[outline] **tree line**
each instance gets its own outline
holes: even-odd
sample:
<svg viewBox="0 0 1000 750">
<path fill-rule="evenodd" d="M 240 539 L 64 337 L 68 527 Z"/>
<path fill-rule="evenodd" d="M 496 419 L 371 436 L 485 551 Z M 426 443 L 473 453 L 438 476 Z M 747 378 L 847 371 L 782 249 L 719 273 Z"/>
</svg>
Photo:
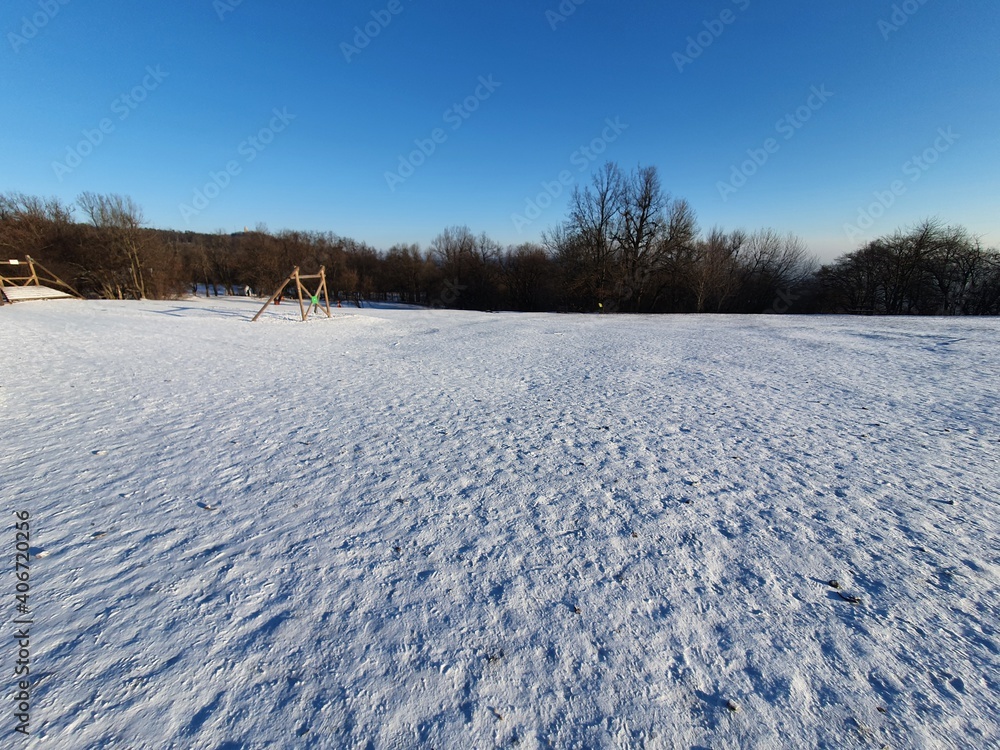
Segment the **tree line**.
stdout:
<svg viewBox="0 0 1000 750">
<path fill-rule="evenodd" d="M 931 220 L 873 241 L 824 266 L 817 265 L 799 238 L 769 229 L 700 231 L 690 204 L 665 192 L 655 167 L 640 167 L 628 172 L 609 162 L 594 176 L 590 185 L 573 191 L 565 221 L 536 242 L 507 247 L 462 225 L 444 229 L 425 250 L 415 244 L 397 244 L 385 251 L 332 233 L 271 231 L 262 226 L 235 235 L 148 229 L 140 206 L 129 197 L 84 192 L 74 204 L 17 193 L 0 194 L 0 245 L 12 258 L 32 255 L 88 297 L 115 299 L 170 298 L 203 290 L 236 295 L 248 287 L 261 295 L 270 294 L 297 265 L 309 273 L 325 265 L 330 292 L 344 300 L 391 300 L 436 307 L 490 310 L 656 313 L 754 313 L 777 312 L 879 314 L 1000 315 L 1000 252 L 986 248 L 964 229 Z"/>
</svg>

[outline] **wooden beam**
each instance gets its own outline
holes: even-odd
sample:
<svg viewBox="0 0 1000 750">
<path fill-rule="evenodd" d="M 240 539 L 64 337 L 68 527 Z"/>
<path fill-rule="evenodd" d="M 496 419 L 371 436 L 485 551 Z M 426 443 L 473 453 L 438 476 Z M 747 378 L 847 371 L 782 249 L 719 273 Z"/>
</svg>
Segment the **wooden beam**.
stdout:
<svg viewBox="0 0 1000 750">
<path fill-rule="evenodd" d="M 264 305 L 254 317 L 251 322 L 257 321 L 267 308 L 285 289 L 288 285 L 294 282 L 302 321 L 307 321 L 311 313 L 316 309 L 322 310 L 328 318 L 332 318 L 332 312 L 330 306 L 329 293 L 326 281 L 325 266 L 321 266 L 318 274 L 304 275 L 300 273 L 300 267 L 296 267 L 292 273 Z M 319 283 L 315 295 L 309 289 L 302 281 L 318 279 Z M 312 301 L 314 296 L 317 300 L 317 305 L 313 306 Z M 318 301 L 321 294 L 323 298 L 322 304 Z"/>
<path fill-rule="evenodd" d="M 304 290 L 301 281 L 298 269 L 296 269 L 294 274 L 298 293 L 298 300 L 303 323 L 307 320 L 308 315 L 304 307 L 302 295 Z"/>
<path fill-rule="evenodd" d="M 321 266 L 320 270 L 320 274 L 321 281 L 320 286 L 317 292 L 317 298 L 321 292 L 323 294 L 324 306 L 327 317 L 332 319 L 332 315 L 329 302 L 329 295 L 326 282 L 325 270 L 325 266 Z"/>
<path fill-rule="evenodd" d="M 43 265 L 27 255 L 25 264 L 16 260 L 0 261 L 0 265 L 20 268 L 26 264 L 29 275 L 21 276 L 0 275 L 0 287 L 6 287 L 11 291 L 0 299 L 0 304 L 13 302 L 17 300 L 59 298 L 72 296 L 82 300 L 82 295 L 73 287 L 65 282 Z M 40 290 L 35 294 L 30 294 L 26 291 L 15 296 L 14 289 L 31 290 Z M 52 296 L 48 297 L 42 295 L 42 289 L 53 292 Z M 67 290 L 67 292 L 62 292 L 53 286 Z M 43 276 L 39 276 L 39 269 L 43 272 Z"/>
<path fill-rule="evenodd" d="M 298 267 L 296 267 L 295 271 L 281 284 L 277 290 L 267 301 L 260 310 L 254 317 L 251 322 L 255 322 L 264 312 L 273 301 L 283 292 L 286 287 L 293 279 L 298 271 Z"/>
<path fill-rule="evenodd" d="M 32 269 L 32 273 L 35 277 L 38 284 L 35 267 L 41 268 L 49 277 L 48 282 L 55 283 L 71 291 L 73 295 L 81 299 L 83 297 L 72 286 L 62 280 L 47 268 L 37 261 L 28 256 L 26 256 L 29 263 Z"/>
</svg>

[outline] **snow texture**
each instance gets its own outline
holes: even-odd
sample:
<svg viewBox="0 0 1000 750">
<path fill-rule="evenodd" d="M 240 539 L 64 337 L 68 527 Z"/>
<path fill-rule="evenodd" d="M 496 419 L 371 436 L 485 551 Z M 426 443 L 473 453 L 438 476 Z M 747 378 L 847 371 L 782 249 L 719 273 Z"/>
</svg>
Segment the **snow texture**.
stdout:
<svg viewBox="0 0 1000 750">
<path fill-rule="evenodd" d="M 259 300 L 195 299 L 172 302 L 41 302 L 0 309 L 0 473 L 11 550 L 16 509 L 32 516 L 32 736 L 15 744 L 29 748 L 728 748 L 997 748 L 1000 692 L 998 501 L 1000 494 L 1000 321 L 993 319 L 514 315 L 403 309 L 343 310 L 301 324 L 296 305 L 281 305 L 250 325 Z"/>
</svg>

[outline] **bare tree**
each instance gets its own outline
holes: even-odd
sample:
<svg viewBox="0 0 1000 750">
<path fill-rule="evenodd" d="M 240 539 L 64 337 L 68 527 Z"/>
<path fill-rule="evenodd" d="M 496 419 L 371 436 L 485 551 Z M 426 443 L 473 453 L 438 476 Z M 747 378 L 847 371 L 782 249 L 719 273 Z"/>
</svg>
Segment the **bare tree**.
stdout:
<svg viewBox="0 0 1000 750">
<path fill-rule="evenodd" d="M 694 293 L 696 312 L 703 313 L 710 309 L 714 312 L 721 312 L 724 306 L 738 289 L 740 280 L 738 255 L 748 240 L 746 232 L 739 230 L 728 233 L 717 227 L 712 229 L 704 240 L 697 243 L 697 254 L 687 271 L 689 282 Z"/>
<path fill-rule="evenodd" d="M 16 255 L 42 254 L 52 246 L 55 232 L 70 224 L 72 220 L 72 207 L 64 205 L 56 198 L 46 199 L 17 192 L 0 194 L 0 247 L 6 248 Z"/>
<path fill-rule="evenodd" d="M 665 228 L 660 233 L 650 268 L 656 291 L 651 301 L 653 310 L 660 309 L 661 299 L 664 291 L 681 283 L 686 270 L 690 268 L 694 256 L 698 233 L 697 217 L 686 200 L 666 198 L 666 219 Z"/>
<path fill-rule="evenodd" d="M 616 310 L 635 312 L 654 309 L 661 292 L 667 285 L 664 277 L 673 271 L 679 257 L 690 251 L 697 234 L 697 219 L 686 201 L 673 199 L 664 190 L 656 168 L 639 166 L 626 176 L 615 163 L 607 163 L 593 178 L 592 186 L 574 191 L 570 204 L 570 216 L 555 258 L 568 262 L 576 269 L 574 287 L 584 287 L 595 302 Z"/>
<path fill-rule="evenodd" d="M 861 310 L 877 314 L 996 314 L 1000 293 L 996 270 L 1000 265 L 1000 255 L 994 250 L 987 250 L 962 227 L 947 227 L 937 220 L 926 220 L 910 228 L 878 238 L 822 269 L 819 276 L 828 299 L 827 308 L 835 310 L 854 311 Z"/>
<path fill-rule="evenodd" d="M 593 178 L 592 187 L 574 188 L 570 201 L 570 214 L 567 224 L 568 244 L 579 256 L 583 277 L 580 281 L 588 296 L 596 303 L 606 303 L 613 295 L 615 259 L 615 239 L 620 234 L 619 225 L 622 219 L 622 207 L 625 189 L 621 170 L 615 163 L 607 162 Z"/>
<path fill-rule="evenodd" d="M 528 311 L 550 310 L 553 298 L 552 281 L 553 276 L 552 262 L 544 248 L 535 244 L 527 243 L 508 249 L 503 258 L 502 267 L 508 300 L 514 309 Z"/>
<path fill-rule="evenodd" d="M 398 244 L 391 247 L 383 258 L 387 291 L 399 294 L 401 301 L 413 304 L 419 304 L 426 301 L 423 296 L 423 277 L 425 261 L 418 245 L 414 244 Z"/>
<path fill-rule="evenodd" d="M 788 292 L 799 286 L 812 274 L 815 264 L 801 239 L 792 234 L 782 235 L 771 229 L 763 229 L 750 234 L 741 248 L 738 258 L 741 268 L 741 307 L 748 312 L 760 312 L 772 306 L 777 295 Z"/>
<path fill-rule="evenodd" d="M 464 267 L 467 267 L 470 261 L 475 255 L 476 238 L 467 226 L 455 226 L 447 228 L 432 241 L 430 247 L 430 256 L 444 269 L 446 274 L 452 274 L 456 277 L 460 277 Z"/>
<path fill-rule="evenodd" d="M 655 167 L 640 167 L 623 180 L 623 189 L 621 193 L 620 220 L 615 238 L 618 285 L 618 310 L 641 310 L 644 294 L 649 288 L 652 275 L 657 269 L 666 227 L 665 210 L 668 203 Z"/>
<path fill-rule="evenodd" d="M 86 191 L 78 197 L 77 204 L 98 232 L 99 241 L 104 245 L 106 264 L 102 274 L 105 291 L 108 296 L 121 298 L 126 295 L 138 299 L 146 298 L 145 268 L 143 257 L 146 245 L 142 227 L 145 222 L 141 208 L 130 198 L 115 194 L 103 195 Z"/>
</svg>

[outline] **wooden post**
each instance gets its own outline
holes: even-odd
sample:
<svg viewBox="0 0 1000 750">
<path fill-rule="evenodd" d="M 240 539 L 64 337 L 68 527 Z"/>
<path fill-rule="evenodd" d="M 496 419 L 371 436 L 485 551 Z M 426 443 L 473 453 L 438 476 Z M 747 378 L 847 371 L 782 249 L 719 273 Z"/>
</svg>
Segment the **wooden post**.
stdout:
<svg viewBox="0 0 1000 750">
<path fill-rule="evenodd" d="M 72 296 L 82 300 L 82 295 L 73 287 L 65 282 L 44 266 L 29 256 L 26 256 L 27 276 L 4 276 L 0 273 L 0 286 L 15 287 L 27 287 L 32 286 L 50 289 L 54 286 L 61 287 L 68 291 L 59 295 Z M 19 267 L 23 264 L 17 260 L 0 261 L 0 265 L 7 266 Z M 5 295 L 0 298 L 0 305 L 5 300 L 10 301 Z M 39 270 L 43 271 L 43 275 L 39 276 Z"/>
<path fill-rule="evenodd" d="M 255 316 L 251 322 L 255 321 L 261 316 L 268 306 L 288 285 L 294 281 L 299 304 L 302 321 L 305 322 L 314 309 L 322 309 L 328 318 L 332 318 L 329 300 L 329 295 L 325 275 L 325 267 L 321 266 L 318 274 L 304 275 L 300 273 L 300 268 L 296 267 L 294 271 Z M 310 292 L 304 281 L 311 281 L 316 279 L 320 281 L 315 295 Z M 323 305 L 319 304 L 318 299 L 321 294 L 323 295 Z M 313 306 L 312 301 L 314 296 L 317 298 L 317 304 Z M 305 303 L 308 297 L 308 305 Z"/>
<path fill-rule="evenodd" d="M 75 288 L 63 281 L 52 272 L 40 263 L 29 256 L 26 256 L 28 260 L 32 265 L 32 272 L 36 279 L 36 283 L 40 283 L 37 280 L 37 273 L 35 269 L 36 266 L 49 275 L 49 281 L 56 283 L 69 290 L 75 296 L 82 299 L 82 295 L 79 294 Z"/>
<path fill-rule="evenodd" d="M 277 290 L 267 301 L 260 310 L 254 317 L 251 322 L 255 322 L 264 312 L 273 301 L 283 292 L 286 287 L 298 273 L 298 267 L 296 267 L 292 274 L 281 284 Z"/>
<path fill-rule="evenodd" d="M 303 292 L 303 289 L 298 267 L 296 268 L 293 275 L 295 279 L 297 289 L 297 293 L 301 316 L 304 323 L 307 318 L 307 313 L 304 308 L 302 296 Z"/>
<path fill-rule="evenodd" d="M 320 271 L 320 276 L 321 280 L 319 289 L 317 292 L 317 297 L 321 291 L 322 292 L 324 301 L 325 311 L 328 318 L 332 318 L 329 301 L 329 295 L 326 282 L 325 273 L 325 266 L 321 266 Z"/>
</svg>

